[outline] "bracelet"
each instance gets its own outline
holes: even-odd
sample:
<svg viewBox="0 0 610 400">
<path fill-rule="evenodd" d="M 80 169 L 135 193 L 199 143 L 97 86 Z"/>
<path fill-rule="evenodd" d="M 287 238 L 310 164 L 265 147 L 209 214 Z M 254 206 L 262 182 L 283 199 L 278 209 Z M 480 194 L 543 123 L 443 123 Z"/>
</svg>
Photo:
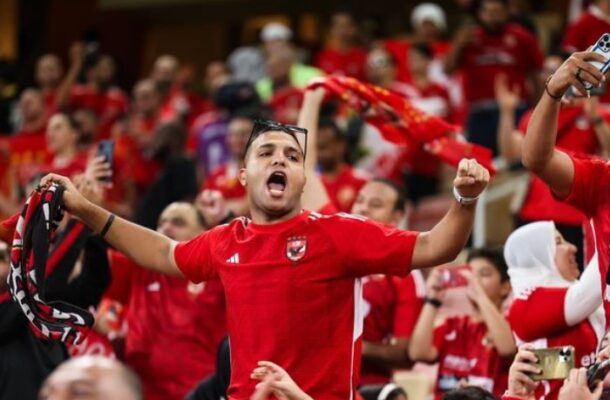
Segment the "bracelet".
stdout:
<svg viewBox="0 0 610 400">
<path fill-rule="evenodd" d="M 548 84 L 552 78 L 554 74 L 550 74 L 545 81 L 544 86 L 545 91 L 548 96 L 557 101 L 561 100 L 563 96 L 563 94 L 556 96 L 558 95 L 555 95 L 551 94 L 548 88 Z"/>
<path fill-rule="evenodd" d="M 474 197 L 465 197 L 463 196 L 458 192 L 456 187 L 454 185 L 453 190 L 453 194 L 458 203 L 462 205 L 470 205 L 476 202 L 480 196 L 481 195 Z"/>
<path fill-rule="evenodd" d="M 424 301 L 426 303 L 431 305 L 436 308 L 440 308 L 442 306 L 442 302 L 438 299 L 427 297 L 426 297 Z"/>
<path fill-rule="evenodd" d="M 104 238 L 111 226 L 114 221 L 115 217 L 114 213 L 113 215 L 112 213 L 108 218 L 107 222 L 105 224 L 100 233 L 101 238 Z"/>
</svg>

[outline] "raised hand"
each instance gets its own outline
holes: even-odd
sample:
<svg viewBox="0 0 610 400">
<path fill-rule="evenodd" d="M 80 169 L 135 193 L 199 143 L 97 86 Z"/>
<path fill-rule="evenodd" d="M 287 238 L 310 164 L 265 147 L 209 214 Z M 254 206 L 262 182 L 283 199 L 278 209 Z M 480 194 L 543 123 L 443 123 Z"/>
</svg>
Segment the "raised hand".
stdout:
<svg viewBox="0 0 610 400">
<path fill-rule="evenodd" d="M 508 385 L 508 393 L 510 396 L 517 397 L 527 400 L 534 399 L 534 393 L 537 383 L 528 376 L 528 373 L 532 373 L 536 374 L 541 372 L 539 367 L 535 365 L 537 358 L 533 352 L 529 351 L 532 347 L 523 347 L 518 352 L 509 370 Z"/>
<path fill-rule="evenodd" d="M 507 76 L 504 74 L 499 74 L 496 78 L 494 83 L 496 102 L 497 100 L 498 105 L 501 110 L 514 111 L 517 107 L 521 99 L 520 94 L 520 87 L 515 84 L 512 88 L 509 84 Z"/>
<path fill-rule="evenodd" d="M 556 71 L 547 83 L 547 90 L 549 94 L 555 97 L 560 97 L 567 91 L 570 86 L 574 86 L 579 93 L 585 97 L 589 97 L 583 82 L 588 82 L 594 86 L 598 86 L 606 80 L 605 76 L 594 66 L 589 61 L 597 61 L 603 63 L 606 61 L 605 57 L 599 54 L 591 52 L 578 52 L 572 54 Z"/>
<path fill-rule="evenodd" d="M 66 210 L 78 217 L 81 210 L 87 205 L 88 201 L 78 190 L 69 178 L 55 174 L 48 174 L 41 179 L 40 186 L 45 187 L 53 183 L 61 185 L 64 187 L 63 199 Z"/>
<path fill-rule="evenodd" d="M 460 195 L 467 198 L 475 198 L 479 196 L 488 185 L 490 178 L 489 171 L 482 166 L 474 159 L 462 159 L 459 164 L 457 174 L 454 180 L 454 186 Z"/>
</svg>

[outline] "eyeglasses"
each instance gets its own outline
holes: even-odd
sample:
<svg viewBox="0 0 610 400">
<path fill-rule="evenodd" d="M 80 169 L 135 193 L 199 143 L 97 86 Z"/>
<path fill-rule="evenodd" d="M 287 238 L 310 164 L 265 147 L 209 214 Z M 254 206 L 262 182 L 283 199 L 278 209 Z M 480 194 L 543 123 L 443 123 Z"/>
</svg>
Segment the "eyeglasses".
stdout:
<svg viewBox="0 0 610 400">
<path fill-rule="evenodd" d="M 278 122 L 267 120 L 255 120 L 246 148 L 246 154 L 253 141 L 259 136 L 264 133 L 272 131 L 282 132 L 291 136 L 297 143 L 301 149 L 305 160 L 307 145 L 307 129 L 296 126 L 278 123 Z"/>
</svg>

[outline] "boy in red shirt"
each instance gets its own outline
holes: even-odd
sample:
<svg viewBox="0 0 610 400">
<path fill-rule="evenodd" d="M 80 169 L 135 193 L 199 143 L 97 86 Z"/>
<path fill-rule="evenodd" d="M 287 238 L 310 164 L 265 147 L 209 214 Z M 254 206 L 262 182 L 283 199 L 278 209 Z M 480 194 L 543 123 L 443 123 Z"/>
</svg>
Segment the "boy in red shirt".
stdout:
<svg viewBox="0 0 610 400">
<path fill-rule="evenodd" d="M 445 294 L 445 286 L 441 271 L 433 270 L 428 279 L 426 302 L 412 336 L 409 346 L 409 354 L 414 361 L 439 362 L 438 376 L 435 391 L 435 399 L 440 400 L 443 394 L 464 384 L 482 387 L 498 396 L 506 390 L 508 368 L 516 349 L 510 326 L 501 311 L 502 304 L 511 291 L 507 267 L 500 249 L 481 249 L 470 252 L 468 259 L 472 272 L 462 272 L 468 283 L 468 296 L 474 307 L 471 315 L 449 317 L 439 326 L 434 328 L 434 321 Z"/>
</svg>

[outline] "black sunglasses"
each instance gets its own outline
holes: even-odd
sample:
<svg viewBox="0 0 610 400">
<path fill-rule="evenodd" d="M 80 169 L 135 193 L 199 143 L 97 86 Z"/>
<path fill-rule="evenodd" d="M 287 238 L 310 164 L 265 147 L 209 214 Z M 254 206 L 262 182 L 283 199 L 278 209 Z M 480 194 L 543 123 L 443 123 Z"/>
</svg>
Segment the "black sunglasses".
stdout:
<svg viewBox="0 0 610 400">
<path fill-rule="evenodd" d="M 307 142 L 307 129 L 296 126 L 278 123 L 278 122 L 267 120 L 255 120 L 254 125 L 247 143 L 245 151 L 246 155 L 252 143 L 257 137 L 266 132 L 273 131 L 283 132 L 291 136 L 297 143 L 302 150 L 304 160 L 306 156 Z M 303 139 L 299 141 L 299 137 Z"/>
</svg>

